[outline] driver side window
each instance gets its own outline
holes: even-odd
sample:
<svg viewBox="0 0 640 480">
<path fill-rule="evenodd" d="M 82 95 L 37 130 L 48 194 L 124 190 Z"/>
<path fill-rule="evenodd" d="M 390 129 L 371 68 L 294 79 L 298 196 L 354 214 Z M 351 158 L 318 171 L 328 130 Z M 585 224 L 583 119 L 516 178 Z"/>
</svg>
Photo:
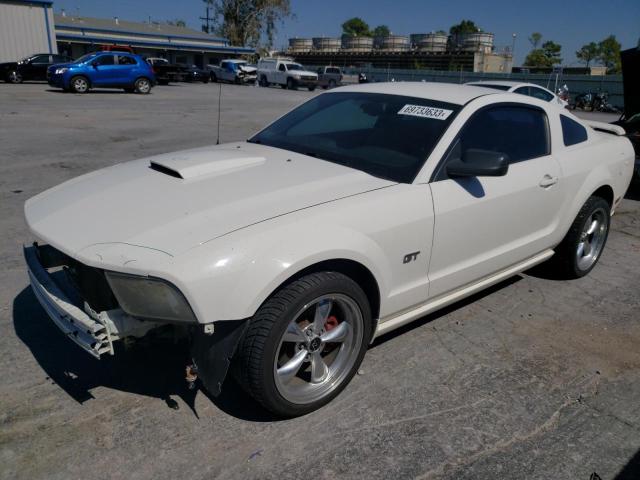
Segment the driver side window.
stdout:
<svg viewBox="0 0 640 480">
<path fill-rule="evenodd" d="M 114 55 L 104 55 L 100 56 L 95 59 L 95 63 L 102 66 L 103 65 L 114 65 Z"/>
<path fill-rule="evenodd" d="M 446 163 L 453 161 L 462 161 L 467 150 L 478 150 L 506 154 L 510 164 L 550 155 L 550 146 L 547 116 L 543 110 L 535 107 L 512 105 L 506 105 L 487 108 L 476 113 L 466 123 L 448 151 L 443 167 L 439 169 L 438 180 L 447 178 L 445 172 Z"/>
<path fill-rule="evenodd" d="M 284 64 L 280 64 L 278 68 L 278 70 L 283 72 L 286 71 L 286 68 Z"/>
</svg>

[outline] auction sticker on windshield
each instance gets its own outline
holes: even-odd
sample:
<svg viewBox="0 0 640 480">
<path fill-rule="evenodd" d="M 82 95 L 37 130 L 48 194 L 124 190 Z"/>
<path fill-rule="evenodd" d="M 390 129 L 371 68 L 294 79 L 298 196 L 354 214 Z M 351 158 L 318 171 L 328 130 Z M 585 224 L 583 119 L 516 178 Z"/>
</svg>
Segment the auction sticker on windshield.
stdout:
<svg viewBox="0 0 640 480">
<path fill-rule="evenodd" d="M 397 114 L 414 116 L 424 118 L 436 119 L 441 120 L 446 120 L 453 112 L 450 110 L 426 106 L 406 104 Z"/>
</svg>

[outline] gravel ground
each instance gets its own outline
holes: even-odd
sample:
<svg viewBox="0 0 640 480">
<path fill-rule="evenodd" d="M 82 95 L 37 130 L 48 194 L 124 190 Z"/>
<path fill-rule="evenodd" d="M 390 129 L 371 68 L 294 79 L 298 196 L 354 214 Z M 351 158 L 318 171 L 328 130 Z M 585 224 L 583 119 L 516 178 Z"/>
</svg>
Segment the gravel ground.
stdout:
<svg viewBox="0 0 640 480">
<path fill-rule="evenodd" d="M 48 319 L 29 288 L 21 254 L 21 244 L 30 240 L 21 211 L 25 199 L 71 177 L 108 165 L 158 153 L 215 143 L 217 85 L 180 85 L 156 88 L 149 97 L 107 91 L 81 95 L 63 94 L 42 84 L 0 85 L 0 331 L 0 479 L 215 478 L 314 478 L 585 479 L 595 472 L 603 479 L 639 479 L 640 471 L 640 191 L 630 191 L 613 220 L 610 238 L 600 263 L 589 277 L 569 282 L 550 280 L 533 271 L 519 275 L 489 290 L 377 340 L 365 358 L 361 373 L 334 402 L 311 415 L 279 422 L 243 396 L 231 382 L 217 400 L 186 389 L 182 379 L 185 347 L 161 342 L 144 344 L 117 358 L 95 361 L 66 339 Z M 221 140 L 240 140 L 313 94 L 227 85 L 223 86 Z"/>
</svg>

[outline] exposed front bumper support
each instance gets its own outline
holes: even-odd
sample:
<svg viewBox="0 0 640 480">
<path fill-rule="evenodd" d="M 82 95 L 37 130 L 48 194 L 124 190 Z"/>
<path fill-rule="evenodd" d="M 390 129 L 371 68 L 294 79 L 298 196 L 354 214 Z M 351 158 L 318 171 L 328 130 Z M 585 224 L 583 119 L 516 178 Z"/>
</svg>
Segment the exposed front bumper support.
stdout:
<svg viewBox="0 0 640 480">
<path fill-rule="evenodd" d="M 85 311 L 75 305 L 55 282 L 49 273 L 43 266 L 38 255 L 38 246 L 24 246 L 24 253 L 31 285 L 36 298 L 52 320 L 67 336 L 88 353 L 97 358 L 104 354 L 114 354 L 113 342 L 126 336 L 133 336 L 140 337 L 159 325 L 153 322 L 143 322 L 127 315 L 120 309 L 99 312 L 95 312 L 85 303 Z"/>
</svg>

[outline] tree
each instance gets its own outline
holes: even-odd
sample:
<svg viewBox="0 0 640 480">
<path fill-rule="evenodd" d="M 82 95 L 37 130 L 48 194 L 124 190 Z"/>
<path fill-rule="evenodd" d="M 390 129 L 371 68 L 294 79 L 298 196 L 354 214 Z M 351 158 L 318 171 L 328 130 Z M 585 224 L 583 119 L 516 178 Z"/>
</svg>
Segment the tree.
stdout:
<svg viewBox="0 0 640 480">
<path fill-rule="evenodd" d="M 610 35 L 598 44 L 599 53 L 597 58 L 607 69 L 607 73 L 619 73 L 621 70 L 621 58 L 620 54 L 621 48 L 621 44 L 616 39 L 614 35 Z"/>
<path fill-rule="evenodd" d="M 539 48 L 539 45 L 543 36 L 541 33 L 537 32 L 533 32 L 529 38 L 528 39 L 530 43 L 531 43 L 534 50 Z"/>
<path fill-rule="evenodd" d="M 380 25 L 376 27 L 375 28 L 371 33 L 373 37 L 386 37 L 388 36 L 392 33 L 387 25 Z"/>
<path fill-rule="evenodd" d="M 576 52 L 576 57 L 581 61 L 585 63 L 587 68 L 590 66 L 591 61 L 597 58 L 600 53 L 599 46 L 595 42 L 591 42 L 584 45 Z"/>
<path fill-rule="evenodd" d="M 556 64 L 560 64 L 562 62 L 562 58 L 560 56 L 562 46 L 550 40 L 542 43 L 542 49 L 546 58 L 548 59 L 549 66 L 552 66 Z"/>
<path fill-rule="evenodd" d="M 527 56 L 525 60 L 525 66 L 542 67 L 551 67 L 554 65 L 562 62 L 562 58 L 560 57 L 561 45 L 558 44 L 552 41 L 547 41 L 543 43 L 541 48 L 534 48 Z"/>
<path fill-rule="evenodd" d="M 542 49 L 538 48 L 530 51 L 530 52 L 525 59 L 524 65 L 534 67 L 548 67 L 548 60 L 544 53 Z"/>
<path fill-rule="evenodd" d="M 367 23 L 359 17 L 356 17 L 349 19 L 342 24 L 343 35 L 352 37 L 357 36 L 371 36 L 372 34 Z"/>
<path fill-rule="evenodd" d="M 469 20 L 463 20 L 458 24 L 456 24 L 450 27 L 449 33 L 452 35 L 458 35 L 463 34 L 476 33 L 482 31 L 482 29 L 476 25 L 473 21 Z"/>
<path fill-rule="evenodd" d="M 228 39 L 234 45 L 256 47 L 260 42 L 261 38 L 265 37 L 264 42 L 269 49 L 273 44 L 277 24 L 285 18 L 291 16 L 290 0 L 202 0 L 209 5 L 213 5 L 218 25 L 218 33 Z"/>
</svg>

